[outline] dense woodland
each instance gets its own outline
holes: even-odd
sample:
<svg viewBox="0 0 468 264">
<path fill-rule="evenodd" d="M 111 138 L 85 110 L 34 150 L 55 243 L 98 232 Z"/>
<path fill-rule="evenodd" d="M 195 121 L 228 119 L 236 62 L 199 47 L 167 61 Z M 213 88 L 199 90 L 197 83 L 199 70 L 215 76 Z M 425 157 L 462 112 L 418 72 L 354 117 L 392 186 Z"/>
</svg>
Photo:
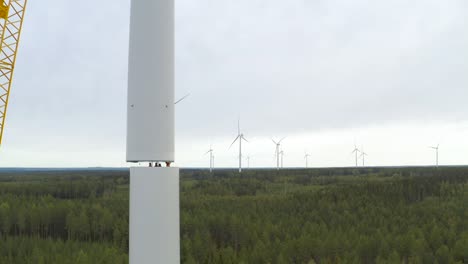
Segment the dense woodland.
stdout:
<svg viewBox="0 0 468 264">
<path fill-rule="evenodd" d="M 0 263 L 128 263 L 128 172 L 124 171 L 61 171 L 39 172 L 4 172 L 0 174 Z"/>
<path fill-rule="evenodd" d="M 183 170 L 181 177 L 181 251 L 182 263 L 435 263 L 468 263 L 468 168 L 464 167 L 437 168 L 389 168 L 284 170 L 279 172 L 268 170 L 250 170 L 240 176 L 232 170 L 218 170 L 212 174 L 202 170 Z M 64 170 L 60 171 L 14 171 L 0 172 L 0 263 L 128 263 L 128 170 Z"/>
</svg>

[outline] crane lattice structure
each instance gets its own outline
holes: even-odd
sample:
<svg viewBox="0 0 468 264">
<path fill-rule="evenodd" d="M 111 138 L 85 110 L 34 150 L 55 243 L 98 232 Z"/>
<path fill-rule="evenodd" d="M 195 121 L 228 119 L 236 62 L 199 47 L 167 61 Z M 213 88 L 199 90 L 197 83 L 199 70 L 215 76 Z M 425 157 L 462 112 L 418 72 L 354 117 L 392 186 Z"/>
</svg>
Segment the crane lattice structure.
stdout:
<svg viewBox="0 0 468 264">
<path fill-rule="evenodd" d="M 13 75 L 17 52 L 23 21 L 27 0 L 3 0 L 0 6 L 0 32 L 1 36 L 0 41 L 0 145 L 2 141 L 9 98 Z"/>
</svg>

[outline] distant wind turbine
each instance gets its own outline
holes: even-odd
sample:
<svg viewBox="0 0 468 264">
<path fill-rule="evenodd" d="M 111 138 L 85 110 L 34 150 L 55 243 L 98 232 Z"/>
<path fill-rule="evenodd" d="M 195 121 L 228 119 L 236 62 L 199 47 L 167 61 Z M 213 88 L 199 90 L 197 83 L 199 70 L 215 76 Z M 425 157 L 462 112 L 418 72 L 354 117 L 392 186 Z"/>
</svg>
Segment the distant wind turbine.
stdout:
<svg viewBox="0 0 468 264">
<path fill-rule="evenodd" d="M 205 154 L 205 155 L 209 153 L 210 155 L 210 173 L 212 172 L 213 166 L 213 161 L 214 159 L 212 146 L 210 144 L 210 148 Z"/>
<path fill-rule="evenodd" d="M 350 153 L 353 154 L 354 152 L 355 156 L 355 166 L 358 167 L 358 153 L 361 151 L 357 148 L 356 144 L 355 147 L 353 151 Z"/>
<path fill-rule="evenodd" d="M 362 158 L 362 164 L 364 168 L 365 165 L 365 157 L 369 155 L 368 154 L 364 152 L 364 149 L 362 145 L 361 149 L 361 153 L 360 157 Z"/>
<path fill-rule="evenodd" d="M 247 168 L 250 168 L 250 156 L 247 156 Z"/>
<path fill-rule="evenodd" d="M 277 170 L 279 170 L 280 166 L 280 149 L 281 143 L 285 138 L 285 137 L 283 138 L 277 142 L 276 141 L 272 139 L 272 140 L 276 147 L 275 152 L 275 154 L 277 162 Z"/>
<path fill-rule="evenodd" d="M 439 145 L 441 144 L 438 144 L 437 147 L 431 146 L 429 147 L 435 150 L 436 154 L 436 167 L 440 166 L 439 165 Z"/>
<path fill-rule="evenodd" d="M 306 152 L 304 158 L 306 162 L 306 168 L 308 168 L 308 158 L 311 156 L 307 153 Z"/>
<path fill-rule="evenodd" d="M 234 143 L 238 140 L 239 140 L 239 173 L 243 172 L 242 171 L 242 140 L 244 140 L 247 142 L 249 141 L 247 140 L 246 140 L 243 134 L 240 129 L 240 118 L 238 121 L 238 134 L 236 138 L 234 140 L 229 148 L 231 148 Z"/>
</svg>

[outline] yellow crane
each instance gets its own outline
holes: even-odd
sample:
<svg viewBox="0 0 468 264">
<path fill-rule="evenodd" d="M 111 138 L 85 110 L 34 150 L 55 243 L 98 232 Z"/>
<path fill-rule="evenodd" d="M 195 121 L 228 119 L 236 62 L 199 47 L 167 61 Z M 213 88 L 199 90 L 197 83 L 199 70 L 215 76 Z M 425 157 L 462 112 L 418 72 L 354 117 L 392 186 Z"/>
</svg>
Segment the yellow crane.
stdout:
<svg viewBox="0 0 468 264">
<path fill-rule="evenodd" d="M 27 0 L 3 0 L 0 6 L 0 32 L 1 36 L 0 41 L 0 145 L 2 141 L 9 98 L 12 81 L 18 46 L 20 38 L 23 21 Z"/>
</svg>

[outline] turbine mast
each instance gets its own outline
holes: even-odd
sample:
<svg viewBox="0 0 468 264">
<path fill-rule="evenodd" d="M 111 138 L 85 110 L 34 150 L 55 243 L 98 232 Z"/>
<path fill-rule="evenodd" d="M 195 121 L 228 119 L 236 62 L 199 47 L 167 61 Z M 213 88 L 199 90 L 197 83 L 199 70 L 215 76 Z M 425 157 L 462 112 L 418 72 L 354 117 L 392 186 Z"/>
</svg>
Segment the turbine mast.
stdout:
<svg viewBox="0 0 468 264">
<path fill-rule="evenodd" d="M 281 143 L 285 138 L 285 137 L 283 138 L 277 142 L 276 141 L 272 139 L 273 144 L 274 143 L 276 147 L 275 152 L 277 164 L 277 170 L 281 169 L 280 168 L 280 154 L 281 155 L 283 154 L 280 151 L 280 147 Z M 281 164 L 281 168 L 282 166 Z M 282 164 L 282 161 L 281 163 Z"/>
<path fill-rule="evenodd" d="M 355 144 L 355 147 L 353 151 L 350 153 L 353 154 L 354 152 L 355 156 L 355 166 L 358 167 L 358 152 L 360 152 L 358 148 L 357 148 Z"/>
<path fill-rule="evenodd" d="M 283 168 L 283 159 L 284 153 L 282 149 L 280 153 L 281 157 L 281 168 Z"/>
<path fill-rule="evenodd" d="M 355 166 L 358 167 L 358 153 L 356 149 L 355 156 Z"/>
<path fill-rule="evenodd" d="M 438 144 L 437 147 L 431 146 L 430 148 L 434 149 L 436 152 L 436 167 L 440 166 L 439 165 L 439 148 L 440 144 Z"/>
<path fill-rule="evenodd" d="M 239 141 L 239 173 L 242 173 L 242 134 L 240 134 Z"/>
<path fill-rule="evenodd" d="M 174 73 L 175 69 L 174 50 L 174 0 L 158 0 L 154 1 L 140 0 L 131 0 L 129 53 L 128 60 L 127 127 L 127 145 L 126 158 L 127 162 L 149 162 L 150 167 L 130 167 L 129 254 L 129 264 L 180 263 L 179 169 L 171 166 L 175 158 L 175 126 Z M 156 162 L 156 167 L 151 165 Z"/>
<path fill-rule="evenodd" d="M 280 162 L 279 158 L 279 154 L 280 156 L 279 151 L 279 146 L 281 145 L 277 144 L 276 147 L 277 164 L 277 170 L 279 170 L 280 166 L 279 160 Z"/>
<path fill-rule="evenodd" d="M 213 151 L 210 147 L 210 173 L 212 173 L 213 165 Z"/>
<path fill-rule="evenodd" d="M 248 141 L 241 132 L 240 127 L 240 118 L 238 121 L 238 132 L 237 136 L 233 142 L 232 143 L 230 147 L 231 148 L 238 139 L 239 141 L 239 173 L 243 172 L 242 171 L 242 140 L 245 140 L 247 143 Z"/>
</svg>

